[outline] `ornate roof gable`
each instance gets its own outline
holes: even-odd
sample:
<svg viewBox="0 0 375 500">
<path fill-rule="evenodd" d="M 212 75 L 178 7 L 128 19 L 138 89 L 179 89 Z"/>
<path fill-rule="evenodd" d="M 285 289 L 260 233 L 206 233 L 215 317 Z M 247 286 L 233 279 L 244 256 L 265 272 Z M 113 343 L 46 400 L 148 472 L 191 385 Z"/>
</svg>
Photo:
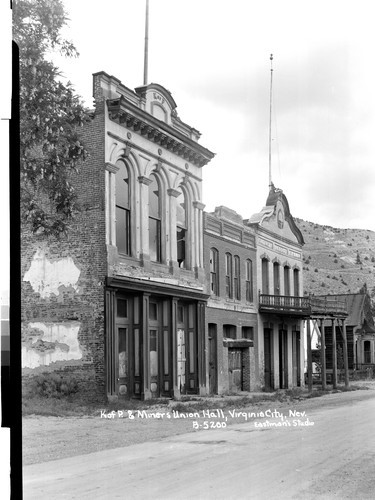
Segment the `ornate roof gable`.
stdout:
<svg viewBox="0 0 375 500">
<path fill-rule="evenodd" d="M 258 213 L 254 215 L 246 222 L 251 225 L 256 225 L 289 239 L 296 239 L 298 244 L 303 245 L 304 241 L 302 234 L 295 222 L 293 217 L 290 212 L 288 201 L 282 190 L 277 188 L 272 183 L 268 196 L 265 207 Z"/>
</svg>

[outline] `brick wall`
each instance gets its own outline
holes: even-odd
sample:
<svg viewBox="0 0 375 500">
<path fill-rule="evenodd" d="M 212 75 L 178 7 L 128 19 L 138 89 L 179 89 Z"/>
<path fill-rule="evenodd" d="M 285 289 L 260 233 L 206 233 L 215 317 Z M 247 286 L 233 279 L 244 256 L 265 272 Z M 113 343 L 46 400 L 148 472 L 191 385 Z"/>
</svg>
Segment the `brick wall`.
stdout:
<svg viewBox="0 0 375 500">
<path fill-rule="evenodd" d="M 89 159 L 80 166 L 79 173 L 72 176 L 72 183 L 75 188 L 81 210 L 75 217 L 66 234 L 59 238 L 38 236 L 33 235 L 24 224 L 21 229 L 22 329 L 22 346 L 27 353 L 23 359 L 23 374 L 25 382 L 34 375 L 46 371 L 70 372 L 76 376 L 84 392 L 93 396 L 103 395 L 105 391 L 104 326 L 104 285 L 106 273 L 105 220 L 104 131 L 104 121 L 103 108 L 97 101 L 97 112 L 93 120 L 82 129 L 82 139 L 90 154 Z"/>
</svg>

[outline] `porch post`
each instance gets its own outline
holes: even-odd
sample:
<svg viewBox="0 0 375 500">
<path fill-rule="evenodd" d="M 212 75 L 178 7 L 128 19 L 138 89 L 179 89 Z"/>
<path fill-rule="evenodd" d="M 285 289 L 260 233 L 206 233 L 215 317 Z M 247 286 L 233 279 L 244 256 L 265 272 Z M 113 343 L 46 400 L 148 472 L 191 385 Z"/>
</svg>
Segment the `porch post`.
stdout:
<svg viewBox="0 0 375 500">
<path fill-rule="evenodd" d="M 337 389 L 337 360 L 336 339 L 336 319 L 332 319 L 332 348 L 333 350 L 332 354 L 333 374 L 333 380 L 332 378 L 333 385 L 333 389 Z"/>
<path fill-rule="evenodd" d="M 346 328 L 345 319 L 343 319 L 343 331 L 342 329 L 344 343 L 343 347 L 344 347 L 343 351 L 344 358 L 345 378 L 345 388 L 349 387 L 349 377 L 348 358 L 347 339 Z"/>
<path fill-rule="evenodd" d="M 310 319 L 307 319 L 307 361 L 308 383 L 308 391 L 311 392 L 313 387 L 312 372 L 312 359 L 311 338 L 311 330 Z"/>
<path fill-rule="evenodd" d="M 326 368 L 325 347 L 325 329 L 324 320 L 322 317 L 321 322 L 321 368 L 322 386 L 322 390 L 326 390 Z"/>
</svg>

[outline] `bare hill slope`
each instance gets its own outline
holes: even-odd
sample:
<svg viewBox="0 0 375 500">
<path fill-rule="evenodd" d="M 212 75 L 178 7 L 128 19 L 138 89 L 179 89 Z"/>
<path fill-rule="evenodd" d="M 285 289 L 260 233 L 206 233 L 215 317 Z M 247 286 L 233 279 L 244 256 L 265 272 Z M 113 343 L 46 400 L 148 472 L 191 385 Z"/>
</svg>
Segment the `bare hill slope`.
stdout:
<svg viewBox="0 0 375 500">
<path fill-rule="evenodd" d="M 295 218 L 295 220 L 304 237 L 305 245 L 303 249 L 304 261 L 303 266 L 304 286 L 305 294 L 321 294 L 354 293 L 359 291 L 365 283 L 369 292 L 373 295 L 375 291 L 375 232 L 369 230 L 351 229 L 341 229 L 321 225 Z"/>
</svg>

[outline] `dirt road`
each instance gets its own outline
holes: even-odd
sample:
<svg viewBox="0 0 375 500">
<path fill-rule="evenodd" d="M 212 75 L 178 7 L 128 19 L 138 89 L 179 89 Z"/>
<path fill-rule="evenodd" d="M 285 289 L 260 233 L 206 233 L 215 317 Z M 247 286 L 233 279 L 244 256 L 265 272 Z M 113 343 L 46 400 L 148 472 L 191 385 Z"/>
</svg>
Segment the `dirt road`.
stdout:
<svg viewBox="0 0 375 500">
<path fill-rule="evenodd" d="M 138 499 L 261 499 L 265 498 L 282 499 L 355 499 L 375 498 L 375 392 L 371 390 L 327 396 L 282 409 L 270 404 L 267 414 L 253 415 L 249 411 L 246 423 L 234 423 L 225 427 L 225 423 L 245 420 L 245 415 L 235 414 L 192 416 L 191 426 L 202 426 L 195 431 L 150 442 L 37 464 L 24 466 L 24 499 L 86 499 L 115 498 Z M 207 430 L 205 422 L 215 424 L 216 428 Z"/>
</svg>

